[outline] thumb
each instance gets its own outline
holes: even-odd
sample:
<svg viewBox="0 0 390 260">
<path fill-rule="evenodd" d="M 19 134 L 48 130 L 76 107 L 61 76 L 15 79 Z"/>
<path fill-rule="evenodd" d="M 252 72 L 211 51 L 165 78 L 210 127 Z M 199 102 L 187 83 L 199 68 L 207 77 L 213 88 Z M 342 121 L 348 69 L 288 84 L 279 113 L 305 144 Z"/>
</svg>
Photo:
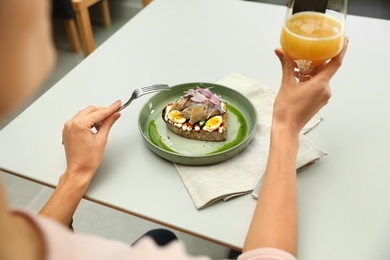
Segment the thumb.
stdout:
<svg viewBox="0 0 390 260">
<path fill-rule="evenodd" d="M 282 49 L 279 48 L 274 50 L 275 53 L 278 57 L 280 61 L 282 66 L 282 85 L 286 85 L 284 83 L 288 84 L 290 81 L 294 81 L 295 83 L 295 76 L 294 71 L 295 63 L 288 57 L 285 54 Z"/>
<path fill-rule="evenodd" d="M 121 115 L 119 112 L 115 112 L 115 113 L 111 115 L 105 119 L 103 121 L 99 127 L 98 132 L 103 135 L 106 136 L 108 136 L 109 133 L 111 128 L 115 122 L 119 119 Z"/>
</svg>

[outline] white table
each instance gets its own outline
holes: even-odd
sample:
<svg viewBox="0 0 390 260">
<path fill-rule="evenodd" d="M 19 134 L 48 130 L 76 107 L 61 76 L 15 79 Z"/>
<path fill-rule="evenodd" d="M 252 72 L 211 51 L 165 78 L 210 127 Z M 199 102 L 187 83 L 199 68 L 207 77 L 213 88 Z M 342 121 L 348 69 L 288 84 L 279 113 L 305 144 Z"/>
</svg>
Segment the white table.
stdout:
<svg viewBox="0 0 390 260">
<path fill-rule="evenodd" d="M 257 80 L 274 89 L 278 89 L 281 74 L 279 62 L 272 50 L 279 45 L 278 40 L 285 7 L 232 0 L 157 0 L 152 3 L 0 132 L 0 168 L 18 175 L 49 186 L 56 186 L 59 175 L 65 170 L 65 159 L 61 138 L 62 125 L 79 110 L 91 104 L 108 105 L 118 98 L 127 99 L 135 87 L 152 83 L 167 83 L 171 85 L 195 81 L 215 82 L 232 72 L 237 72 Z M 323 111 L 325 120 L 308 135 L 318 145 L 330 154 L 298 176 L 299 208 L 299 259 L 389 259 L 390 251 L 387 244 L 390 239 L 390 166 L 389 162 L 390 132 L 390 89 L 390 21 L 349 16 L 347 30 L 350 37 L 350 45 L 343 67 L 332 81 L 333 97 L 330 103 Z M 237 249 L 242 247 L 256 201 L 249 195 L 197 211 L 173 164 L 158 157 L 145 146 L 137 128 L 138 111 L 148 97 L 144 96 L 127 108 L 111 131 L 104 159 L 86 195 L 88 199 L 149 220 Z"/>
</svg>

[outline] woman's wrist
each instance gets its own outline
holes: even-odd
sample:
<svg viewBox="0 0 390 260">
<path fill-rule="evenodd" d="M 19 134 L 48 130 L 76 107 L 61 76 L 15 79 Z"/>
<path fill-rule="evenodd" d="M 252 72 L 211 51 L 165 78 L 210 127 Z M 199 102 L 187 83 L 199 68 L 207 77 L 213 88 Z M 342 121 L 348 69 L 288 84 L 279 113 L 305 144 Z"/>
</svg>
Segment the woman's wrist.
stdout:
<svg viewBox="0 0 390 260">
<path fill-rule="evenodd" d="M 68 170 L 60 176 L 58 185 L 57 186 L 49 200 L 44 206 L 40 212 L 40 216 L 41 215 L 51 218 L 67 226 L 70 224 L 73 215 L 76 210 L 78 205 L 83 197 L 88 187 L 90 182 L 90 178 L 85 175 L 75 173 Z"/>
<path fill-rule="evenodd" d="M 268 163 L 268 167 L 275 167 L 278 165 L 277 167 L 294 167 L 295 170 L 296 158 L 298 153 L 299 143 L 299 131 L 294 129 L 288 124 L 277 122 L 273 122 L 272 126 L 270 140 L 271 138 L 270 149 L 270 157 Z M 281 162 L 283 165 L 279 165 Z"/>
<path fill-rule="evenodd" d="M 67 169 L 60 177 L 57 189 L 63 189 L 74 194 L 79 196 L 83 196 L 87 189 L 89 185 L 92 178 L 89 176 L 93 176 L 93 174 L 89 173 L 75 172 L 69 169 Z"/>
<path fill-rule="evenodd" d="M 299 135 L 301 130 L 293 123 L 289 123 L 278 121 L 274 119 L 272 123 L 271 134 L 271 138 L 282 139 L 286 142 L 288 143 L 299 145 Z"/>
</svg>

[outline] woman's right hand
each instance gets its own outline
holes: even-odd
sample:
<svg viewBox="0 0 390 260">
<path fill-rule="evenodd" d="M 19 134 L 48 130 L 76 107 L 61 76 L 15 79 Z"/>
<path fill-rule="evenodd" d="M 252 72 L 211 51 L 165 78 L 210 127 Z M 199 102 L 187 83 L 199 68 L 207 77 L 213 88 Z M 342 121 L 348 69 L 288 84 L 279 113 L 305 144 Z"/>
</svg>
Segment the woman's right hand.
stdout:
<svg viewBox="0 0 390 260">
<path fill-rule="evenodd" d="M 282 81 L 281 86 L 274 104 L 273 122 L 278 126 L 287 127 L 291 133 L 298 134 L 310 119 L 326 104 L 327 104 L 331 96 L 331 91 L 329 85 L 329 81 L 341 66 L 348 44 L 348 39 L 345 37 L 344 46 L 341 52 L 327 63 L 325 63 L 317 67 L 317 74 L 315 75 L 309 80 L 305 82 L 297 82 L 294 68 L 297 65 L 284 53 L 282 49 L 276 49 L 275 52 L 282 64 Z"/>
</svg>

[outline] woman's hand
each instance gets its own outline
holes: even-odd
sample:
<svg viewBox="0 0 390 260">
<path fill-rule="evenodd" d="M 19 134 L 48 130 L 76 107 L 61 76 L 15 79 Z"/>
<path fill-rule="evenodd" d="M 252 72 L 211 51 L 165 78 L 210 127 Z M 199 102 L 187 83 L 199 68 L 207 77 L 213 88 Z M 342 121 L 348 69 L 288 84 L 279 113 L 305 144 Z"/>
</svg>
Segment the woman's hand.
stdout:
<svg viewBox="0 0 390 260">
<path fill-rule="evenodd" d="M 117 112 L 121 104 L 121 101 L 117 101 L 109 107 L 97 107 L 91 106 L 77 113 L 72 119 L 65 123 L 63 131 L 63 142 L 65 149 L 67 164 L 67 168 L 64 174 L 60 178 L 58 185 L 49 200 L 40 211 L 40 215 L 46 216 L 63 224 L 68 226 L 79 203 L 88 187 L 90 182 L 102 159 L 106 145 L 109 132 L 112 126 L 121 115 Z M 98 122 L 102 122 L 96 127 L 96 131 L 92 131 L 91 127 Z"/>
<path fill-rule="evenodd" d="M 65 123 L 63 131 L 63 142 L 65 149 L 67 164 L 67 169 L 64 175 L 70 175 L 67 177 L 82 177 L 82 179 L 89 183 L 98 167 L 102 159 L 106 145 L 109 132 L 112 126 L 120 116 L 120 112 L 116 112 L 121 105 L 121 101 L 117 101 L 110 106 L 106 107 L 101 107 L 91 106 L 79 112 L 70 120 Z M 101 121 L 100 125 L 96 126 L 96 131 L 92 131 L 91 127 L 96 123 Z"/>
<path fill-rule="evenodd" d="M 307 81 L 302 83 L 296 81 L 294 69 L 296 65 L 287 55 L 285 55 L 282 49 L 276 49 L 275 52 L 281 61 L 283 74 L 281 87 L 275 102 L 274 107 L 273 122 L 277 125 L 281 124 L 289 129 L 286 130 L 294 134 L 298 134 L 304 126 L 328 101 L 331 96 L 331 91 L 329 85 L 330 80 L 340 67 L 347 48 L 348 41 L 346 37 L 343 48 L 339 55 L 332 59 L 328 62 L 317 67 L 317 74 Z"/>
<path fill-rule="evenodd" d="M 299 145 L 299 133 L 304 126 L 328 101 L 331 95 L 329 81 L 341 65 L 347 46 L 346 41 L 342 52 L 328 63 L 323 65 L 317 69 L 317 74 L 304 83 L 298 83 L 295 77 L 294 68 L 294 62 L 290 59 L 279 48 L 275 51 L 281 62 L 283 71 L 282 84 L 274 104 L 273 120 L 272 125 L 270 147 L 267 166 L 257 204 L 246 239 L 243 251 L 253 250 L 257 248 L 268 247 L 284 250 L 295 256 L 297 255 L 298 220 L 297 206 L 296 161 Z"/>
</svg>

